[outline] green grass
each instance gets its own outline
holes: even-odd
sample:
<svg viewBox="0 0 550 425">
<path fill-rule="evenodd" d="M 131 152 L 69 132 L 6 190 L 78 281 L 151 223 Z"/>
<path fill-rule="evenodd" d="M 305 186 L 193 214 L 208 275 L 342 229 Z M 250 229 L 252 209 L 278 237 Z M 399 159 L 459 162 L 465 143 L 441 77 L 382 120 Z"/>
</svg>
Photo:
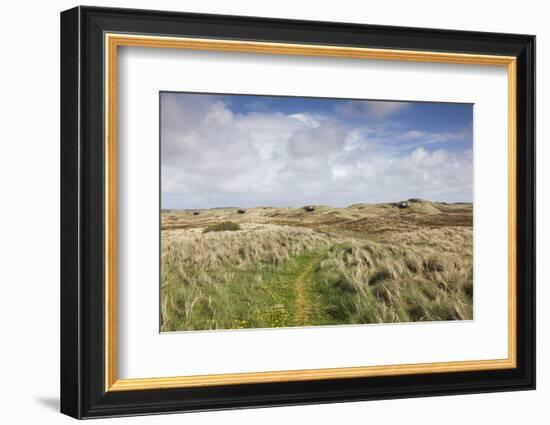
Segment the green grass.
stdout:
<svg viewBox="0 0 550 425">
<path fill-rule="evenodd" d="M 207 227 L 203 230 L 203 233 L 215 232 L 226 231 L 236 231 L 241 229 L 240 225 L 237 223 L 227 221 L 219 223 L 215 224 L 214 224 Z"/>
<path fill-rule="evenodd" d="M 380 246 L 381 254 L 370 244 L 361 246 L 340 245 L 332 247 L 327 256 L 319 264 L 312 279 L 316 284 L 316 290 L 333 322 L 344 324 L 381 323 L 420 321 L 464 320 L 473 318 L 472 264 L 459 264 L 434 258 L 423 261 L 408 250 L 391 249 L 385 252 Z"/>
<path fill-rule="evenodd" d="M 321 254 L 314 252 L 291 257 L 284 265 L 265 264 L 260 262 L 252 264 L 245 270 L 230 265 L 232 277 L 231 281 L 223 285 L 209 285 L 202 287 L 194 287 L 190 285 L 182 285 L 178 280 L 166 282 L 162 290 L 165 302 L 163 312 L 167 319 L 163 321 L 163 328 L 173 330 L 260 328 L 285 327 L 302 325 L 327 324 L 320 314 L 323 310 L 318 307 L 311 315 L 311 320 L 303 324 L 303 311 L 296 308 L 299 297 L 296 284 L 299 277 L 304 278 L 303 273 L 304 268 L 317 261 Z M 311 302 L 309 292 L 307 292 L 307 303 Z M 309 304 L 300 308 L 308 308 Z M 312 284 L 308 280 L 307 285 Z M 190 275 L 191 280 L 195 277 Z"/>
<path fill-rule="evenodd" d="M 238 216 L 234 209 L 206 210 L 198 217 L 173 212 L 165 218 L 171 228 L 162 231 L 161 296 L 161 331 L 174 331 L 380 323 L 420 321 L 465 320 L 473 318 L 472 230 L 468 217 L 472 213 L 457 207 L 415 203 L 416 212 L 404 219 L 402 211 L 387 205 L 360 205 L 337 210 L 321 206 L 313 214 L 297 209 L 249 209 L 246 214 Z M 440 211 L 432 214 L 432 207 Z"/>
<path fill-rule="evenodd" d="M 472 317 L 472 280 L 471 273 L 466 277 L 460 270 L 452 271 L 444 275 L 440 264 L 437 268 L 430 262 L 398 266 L 394 257 L 394 267 L 385 264 L 373 265 L 369 274 L 352 276 L 349 271 L 352 264 L 359 268 L 359 257 L 369 255 L 369 245 L 364 248 L 342 244 L 327 248 L 319 249 L 291 257 L 284 262 L 256 261 L 242 268 L 227 263 L 223 269 L 230 278 L 225 277 L 225 283 L 220 283 L 224 277 L 213 273 L 211 284 L 195 285 L 188 283 L 200 281 L 200 273 L 186 275 L 187 285 L 177 279 L 168 281 L 163 288 L 164 306 L 164 330 L 187 330 L 261 328 L 303 326 L 468 319 Z M 178 270 L 164 270 L 171 276 L 177 275 Z M 392 259 L 382 257 L 391 264 Z"/>
</svg>

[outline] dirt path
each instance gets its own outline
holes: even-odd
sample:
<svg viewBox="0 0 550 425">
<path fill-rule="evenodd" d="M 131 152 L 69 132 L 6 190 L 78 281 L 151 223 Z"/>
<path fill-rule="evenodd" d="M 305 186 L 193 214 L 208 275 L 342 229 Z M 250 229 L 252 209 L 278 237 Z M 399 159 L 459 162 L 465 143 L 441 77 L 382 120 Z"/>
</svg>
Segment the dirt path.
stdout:
<svg viewBox="0 0 550 425">
<path fill-rule="evenodd" d="M 319 260 L 319 256 L 312 256 L 304 266 L 303 271 L 295 278 L 294 285 L 296 292 L 296 298 L 294 316 L 295 325 L 298 326 L 311 325 L 310 317 L 314 310 L 319 308 L 318 307 L 313 299 L 311 292 L 312 277 L 313 275 L 314 267 Z"/>
</svg>

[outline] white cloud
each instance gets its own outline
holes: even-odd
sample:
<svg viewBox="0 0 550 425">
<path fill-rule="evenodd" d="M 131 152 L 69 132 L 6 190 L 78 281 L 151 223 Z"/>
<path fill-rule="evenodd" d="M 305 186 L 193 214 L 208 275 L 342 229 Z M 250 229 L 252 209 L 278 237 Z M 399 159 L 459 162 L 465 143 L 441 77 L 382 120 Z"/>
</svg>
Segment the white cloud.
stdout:
<svg viewBox="0 0 550 425">
<path fill-rule="evenodd" d="M 472 197 L 472 151 L 454 153 L 441 149 L 430 151 L 422 145 L 412 149 L 403 149 L 391 143 L 382 143 L 389 138 L 387 130 L 364 127 L 350 127 L 336 118 L 320 117 L 305 113 L 288 115 L 278 112 L 233 113 L 230 107 L 213 96 L 164 96 L 162 102 L 162 202 L 164 208 L 200 208 L 230 206 L 300 206 L 306 204 L 329 204 L 342 206 L 360 202 L 384 202 L 416 197 L 448 201 L 469 201 Z M 391 133 L 392 137 L 416 143 L 438 139 L 432 132 L 408 131 L 403 133 Z"/>
<path fill-rule="evenodd" d="M 320 125 L 319 118 L 316 118 L 311 115 L 300 113 L 295 114 L 289 115 L 289 117 L 294 118 L 305 124 L 307 126 L 312 128 L 316 128 Z"/>
</svg>

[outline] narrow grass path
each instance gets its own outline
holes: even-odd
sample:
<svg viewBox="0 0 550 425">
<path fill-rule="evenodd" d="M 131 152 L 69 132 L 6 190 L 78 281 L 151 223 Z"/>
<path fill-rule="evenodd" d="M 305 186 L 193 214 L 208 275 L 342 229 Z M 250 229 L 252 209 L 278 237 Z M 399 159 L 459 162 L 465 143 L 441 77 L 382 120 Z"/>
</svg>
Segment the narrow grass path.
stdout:
<svg viewBox="0 0 550 425">
<path fill-rule="evenodd" d="M 314 268 L 320 259 L 319 256 L 312 256 L 304 266 L 302 272 L 298 275 L 293 283 L 296 291 L 296 296 L 294 316 L 295 326 L 302 326 L 311 324 L 310 317 L 314 310 L 319 311 L 319 307 L 311 294 L 312 290 L 311 286 Z"/>
<path fill-rule="evenodd" d="M 283 320 L 279 320 L 278 326 L 307 326 L 333 324 L 334 320 L 327 312 L 326 302 L 319 291 L 316 272 L 316 267 L 326 255 L 326 251 L 322 250 L 303 254 L 293 258 L 288 266 L 278 274 L 279 279 L 270 285 L 272 300 L 283 300 L 284 306 L 288 316 L 284 316 Z M 283 303 L 277 305 L 283 308 Z M 282 315 L 277 313 L 276 317 Z"/>
</svg>

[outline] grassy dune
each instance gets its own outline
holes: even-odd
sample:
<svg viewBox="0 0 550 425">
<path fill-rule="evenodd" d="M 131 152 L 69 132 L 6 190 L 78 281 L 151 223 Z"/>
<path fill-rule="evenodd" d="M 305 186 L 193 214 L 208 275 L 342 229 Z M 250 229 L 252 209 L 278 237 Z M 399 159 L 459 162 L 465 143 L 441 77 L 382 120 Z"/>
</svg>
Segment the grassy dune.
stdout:
<svg viewBox="0 0 550 425">
<path fill-rule="evenodd" d="M 302 209 L 259 207 L 239 212 L 237 207 L 194 211 L 162 211 L 161 330 L 167 331 L 350 324 L 472 319 L 473 296 L 472 277 L 472 205 L 435 203 L 415 199 L 404 209 L 392 204 L 358 204 L 345 208 L 319 206 L 311 213 Z"/>
</svg>

